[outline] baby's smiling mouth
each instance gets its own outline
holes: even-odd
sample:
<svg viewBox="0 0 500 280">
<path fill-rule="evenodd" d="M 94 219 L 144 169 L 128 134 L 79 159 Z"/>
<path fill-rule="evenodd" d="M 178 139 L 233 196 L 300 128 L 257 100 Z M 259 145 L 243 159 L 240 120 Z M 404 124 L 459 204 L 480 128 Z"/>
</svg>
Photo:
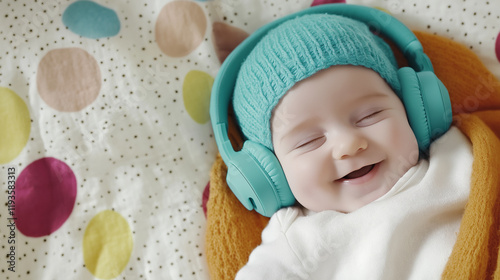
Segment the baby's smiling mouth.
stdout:
<svg viewBox="0 0 500 280">
<path fill-rule="evenodd" d="M 339 179 L 340 180 L 350 180 L 362 177 L 369 173 L 371 171 L 372 171 L 375 166 L 375 164 L 371 164 L 363 167 L 357 170 L 351 172 L 345 176 Z"/>
</svg>

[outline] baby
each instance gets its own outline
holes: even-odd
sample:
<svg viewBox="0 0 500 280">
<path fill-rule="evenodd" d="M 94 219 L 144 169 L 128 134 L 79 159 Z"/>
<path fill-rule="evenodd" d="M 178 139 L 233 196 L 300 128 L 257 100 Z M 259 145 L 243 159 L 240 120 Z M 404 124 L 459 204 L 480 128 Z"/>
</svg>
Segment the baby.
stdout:
<svg viewBox="0 0 500 280">
<path fill-rule="evenodd" d="M 266 35 L 255 47 L 241 66 L 233 97 L 233 105 L 238 124 L 247 139 L 260 143 L 274 152 L 280 163 L 297 204 L 280 210 L 274 214 L 262 235 L 262 244 L 253 251 L 247 264 L 238 273 L 236 279 L 439 279 L 454 244 L 469 191 L 472 156 L 469 141 L 454 127 L 432 145 L 428 159 L 419 157 L 418 143 L 407 119 L 405 107 L 398 96 L 401 88 L 397 74 L 397 65 L 390 47 L 380 38 L 372 33 L 364 23 L 336 15 L 318 14 L 303 16 L 284 22 Z"/>
</svg>

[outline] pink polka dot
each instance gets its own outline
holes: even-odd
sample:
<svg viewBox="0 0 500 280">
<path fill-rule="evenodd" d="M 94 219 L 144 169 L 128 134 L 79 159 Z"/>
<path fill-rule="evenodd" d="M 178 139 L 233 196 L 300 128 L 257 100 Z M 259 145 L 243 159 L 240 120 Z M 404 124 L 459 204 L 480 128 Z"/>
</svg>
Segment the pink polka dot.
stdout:
<svg viewBox="0 0 500 280">
<path fill-rule="evenodd" d="M 20 174 L 16 182 L 15 215 L 17 228 L 24 235 L 32 237 L 37 237 L 49 235 L 62 226 L 72 212 L 76 198 L 77 188 L 75 175 L 68 165 L 57 159 L 48 157 L 37 160 L 28 165 Z"/>
<path fill-rule="evenodd" d="M 346 1 L 344 0 L 314 0 L 312 4 L 311 5 L 311 6 L 315 6 L 324 4 L 341 3 L 346 3 Z"/>
<path fill-rule="evenodd" d="M 496 42 L 495 45 L 495 50 L 496 56 L 498 61 L 500 62 L 500 32 L 497 36 Z"/>
</svg>

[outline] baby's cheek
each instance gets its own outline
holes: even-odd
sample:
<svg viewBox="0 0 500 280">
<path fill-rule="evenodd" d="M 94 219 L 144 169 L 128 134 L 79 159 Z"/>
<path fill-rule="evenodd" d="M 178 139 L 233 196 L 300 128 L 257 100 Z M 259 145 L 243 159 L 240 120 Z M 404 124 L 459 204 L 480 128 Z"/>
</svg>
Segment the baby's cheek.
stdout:
<svg viewBox="0 0 500 280">
<path fill-rule="evenodd" d="M 395 148 L 398 150 L 405 150 L 414 148 L 418 149 L 418 145 L 414 134 L 411 128 L 405 119 L 393 119 L 385 128 L 382 132 L 378 132 L 386 135 L 386 147 L 390 147 Z"/>
<path fill-rule="evenodd" d="M 306 186 L 310 184 L 309 180 L 310 180 L 309 176 L 312 172 L 311 168 L 302 162 L 298 161 L 290 162 L 283 165 L 283 170 L 287 179 L 289 185 L 293 193 L 302 193 L 306 188 Z"/>
<path fill-rule="evenodd" d="M 393 163 L 399 172 L 400 175 L 404 174 L 407 170 L 413 166 L 418 162 L 419 154 L 418 144 L 415 136 L 410 126 L 406 123 L 401 122 L 397 125 L 393 126 L 392 133 L 392 137 L 393 141 L 391 142 L 389 148 L 392 147 L 392 157 L 397 160 Z"/>
</svg>

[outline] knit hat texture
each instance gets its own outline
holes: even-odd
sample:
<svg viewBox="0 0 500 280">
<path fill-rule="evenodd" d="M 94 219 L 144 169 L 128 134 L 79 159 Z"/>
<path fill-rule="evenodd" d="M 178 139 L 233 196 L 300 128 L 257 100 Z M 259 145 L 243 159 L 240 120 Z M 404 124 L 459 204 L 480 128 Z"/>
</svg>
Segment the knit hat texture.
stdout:
<svg viewBox="0 0 500 280">
<path fill-rule="evenodd" d="M 391 49 L 382 39 L 371 32 L 366 24 L 352 19 L 336 15 L 322 14 L 301 16 L 287 21 L 267 33 L 250 53 L 242 65 L 238 74 L 233 96 L 233 106 L 238 124 L 245 138 L 262 144 L 273 151 L 270 120 L 273 110 L 280 100 L 294 84 L 311 76 L 315 73 L 334 65 L 355 65 L 367 67 L 377 72 L 391 87 L 396 92 L 400 92 L 400 85 L 397 76 L 397 64 Z"/>
</svg>

